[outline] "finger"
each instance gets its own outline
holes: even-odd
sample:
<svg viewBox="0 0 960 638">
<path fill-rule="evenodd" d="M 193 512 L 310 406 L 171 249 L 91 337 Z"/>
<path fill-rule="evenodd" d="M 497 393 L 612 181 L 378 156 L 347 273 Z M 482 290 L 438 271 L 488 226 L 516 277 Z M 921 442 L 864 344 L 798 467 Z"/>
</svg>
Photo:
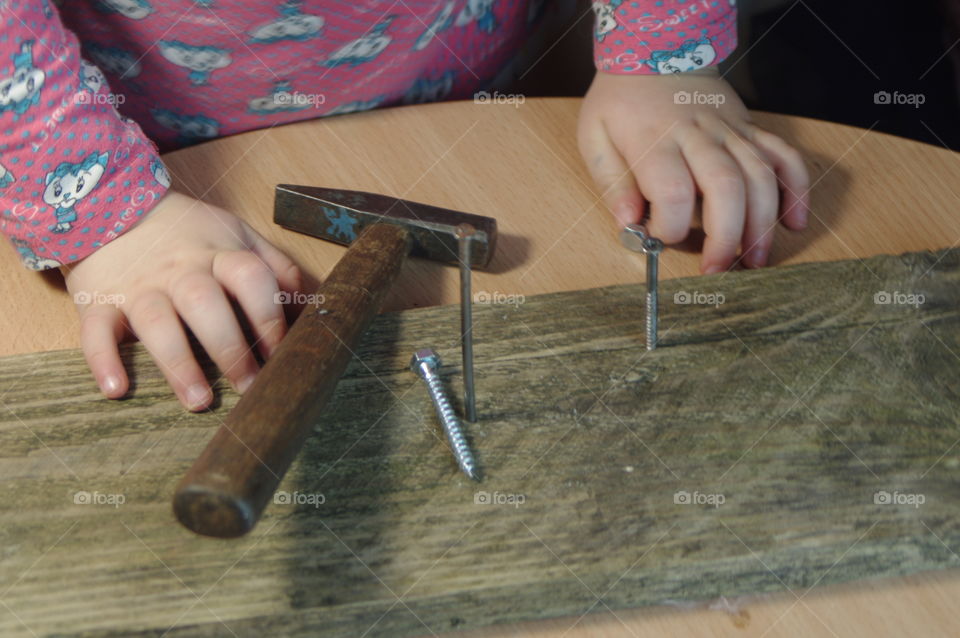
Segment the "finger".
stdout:
<svg viewBox="0 0 960 638">
<path fill-rule="evenodd" d="M 252 383 L 258 369 L 258 365 L 252 354 L 229 301 L 217 281 L 207 273 L 196 272 L 177 280 L 170 292 L 174 307 L 187 324 L 216 365 L 238 392 L 243 393 Z"/>
<path fill-rule="evenodd" d="M 644 211 L 644 203 L 634 177 L 620 153 L 612 143 L 605 128 L 599 122 L 591 126 L 582 128 L 579 133 L 578 140 L 580 150 L 590 174 L 601 193 L 602 200 L 621 226 L 640 222 Z"/>
<path fill-rule="evenodd" d="M 802 157 L 798 151 L 779 137 L 762 129 L 754 127 L 750 139 L 766 156 L 772 164 L 777 174 L 781 189 L 780 219 L 785 226 L 794 230 L 801 230 L 807 227 L 810 206 L 809 190 L 810 186 L 810 177 Z"/>
<path fill-rule="evenodd" d="M 273 271 L 255 254 L 243 251 L 219 253 L 214 261 L 213 276 L 239 303 L 253 330 L 257 348 L 264 358 L 269 358 L 286 332 L 286 322 L 284 314 L 284 295 L 280 294 L 277 279 Z M 287 295 L 292 293 L 284 291 Z"/>
<path fill-rule="evenodd" d="M 651 209 L 648 228 L 651 235 L 669 244 L 679 242 L 685 239 L 690 230 L 696 198 L 696 191 L 690 171 L 678 147 L 670 145 L 661 147 L 655 155 L 646 161 L 640 160 L 634 166 L 634 172 L 644 198 L 650 203 Z"/>
<path fill-rule="evenodd" d="M 132 329 L 147 349 L 183 405 L 190 410 L 201 410 L 208 406 L 212 398 L 212 392 L 201 369 L 194 357 L 179 319 L 170 301 L 164 294 L 155 291 L 144 294 L 132 303 L 127 314 Z"/>
<path fill-rule="evenodd" d="M 246 228 L 248 246 L 266 265 L 273 273 L 280 289 L 291 294 L 302 290 L 303 280 L 299 267 L 284 253 L 275 247 L 252 228 Z"/>
<path fill-rule="evenodd" d="M 736 162 L 727 150 L 700 130 L 693 130 L 684 135 L 681 142 L 683 155 L 703 196 L 703 226 L 706 237 L 701 260 L 701 271 L 707 274 L 723 271 L 734 262 L 743 232 L 746 201 L 744 177 Z"/>
<path fill-rule="evenodd" d="M 124 326 L 122 313 L 114 306 L 97 304 L 85 307 L 80 312 L 80 335 L 81 349 L 99 387 L 107 398 L 116 399 L 122 397 L 129 389 L 129 381 L 119 355 L 118 343 L 123 336 Z"/>
<path fill-rule="evenodd" d="M 779 202 L 779 194 L 776 174 L 771 164 L 761 151 L 740 136 L 731 131 L 725 143 L 727 149 L 737 162 L 746 180 L 746 210 L 745 225 L 741 243 L 742 249 L 740 258 L 747 267 L 756 268 L 766 265 L 771 245 L 773 241 Z"/>
</svg>

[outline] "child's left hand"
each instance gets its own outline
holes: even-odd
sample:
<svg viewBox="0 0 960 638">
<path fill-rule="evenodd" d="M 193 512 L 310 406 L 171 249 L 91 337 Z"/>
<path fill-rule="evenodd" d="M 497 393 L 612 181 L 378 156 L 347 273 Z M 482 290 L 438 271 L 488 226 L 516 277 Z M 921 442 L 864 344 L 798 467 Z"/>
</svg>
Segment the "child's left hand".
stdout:
<svg viewBox="0 0 960 638">
<path fill-rule="evenodd" d="M 621 225 L 640 222 L 650 201 L 649 233 L 669 244 L 684 240 L 691 227 L 697 195 L 703 196 L 703 227 L 706 235 L 701 262 L 702 273 L 720 272 L 735 264 L 739 247 L 742 261 L 749 267 L 765 266 L 777 220 L 797 231 L 807 224 L 809 177 L 800 154 L 780 138 L 754 125 L 747 110 L 733 89 L 713 68 L 675 75 L 617 75 L 598 72 L 581 108 L 578 134 L 580 150 L 604 200 Z"/>
</svg>

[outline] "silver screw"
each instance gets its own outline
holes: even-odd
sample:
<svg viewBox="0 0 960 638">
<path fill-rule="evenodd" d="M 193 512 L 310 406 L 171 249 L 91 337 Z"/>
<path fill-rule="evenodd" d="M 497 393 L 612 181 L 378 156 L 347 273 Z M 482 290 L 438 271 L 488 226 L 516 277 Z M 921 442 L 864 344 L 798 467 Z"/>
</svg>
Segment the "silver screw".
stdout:
<svg viewBox="0 0 960 638">
<path fill-rule="evenodd" d="M 410 364 L 411 369 L 426 381 L 429 393 L 454 454 L 460 469 L 470 478 L 479 481 L 480 475 L 469 445 L 465 438 L 461 424 L 449 401 L 437 372 L 441 364 L 439 356 L 430 348 L 415 351 Z"/>
<path fill-rule="evenodd" d="M 646 333 L 647 349 L 652 350 L 656 348 L 658 341 L 658 258 L 664 247 L 662 241 L 649 236 L 646 227 L 640 224 L 630 224 L 624 228 L 621 234 L 621 240 L 624 246 L 633 251 L 642 252 L 647 255 Z"/>
<path fill-rule="evenodd" d="M 474 376 L 473 335 L 471 276 L 471 244 L 477 230 L 471 225 L 464 223 L 457 226 L 455 232 L 459 247 L 461 310 L 461 342 L 464 388 L 464 400 L 466 420 L 470 422 L 477 422 Z"/>
</svg>

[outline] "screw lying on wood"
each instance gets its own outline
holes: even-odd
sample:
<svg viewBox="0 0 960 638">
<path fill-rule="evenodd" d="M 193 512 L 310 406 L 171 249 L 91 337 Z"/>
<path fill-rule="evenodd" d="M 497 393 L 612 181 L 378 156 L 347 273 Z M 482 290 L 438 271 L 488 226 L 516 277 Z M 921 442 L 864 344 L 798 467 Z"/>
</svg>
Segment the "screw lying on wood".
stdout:
<svg viewBox="0 0 960 638">
<path fill-rule="evenodd" d="M 461 423 L 450 403 L 437 372 L 441 364 L 439 356 L 431 349 L 422 349 L 415 352 L 411 360 L 410 368 L 426 381 L 429 393 L 448 439 L 460 469 L 469 477 L 477 481 L 481 478 L 469 445 L 464 435 Z"/>
</svg>

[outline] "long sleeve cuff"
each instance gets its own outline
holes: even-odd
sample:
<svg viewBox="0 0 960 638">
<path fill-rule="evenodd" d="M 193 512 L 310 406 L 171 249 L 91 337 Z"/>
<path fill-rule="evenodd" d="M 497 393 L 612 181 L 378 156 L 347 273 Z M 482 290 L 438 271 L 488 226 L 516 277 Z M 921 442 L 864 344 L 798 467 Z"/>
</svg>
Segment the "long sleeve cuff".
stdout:
<svg viewBox="0 0 960 638">
<path fill-rule="evenodd" d="M 718 64 L 736 49 L 736 15 L 735 0 L 610 0 L 592 2 L 596 18 L 594 32 L 594 59 L 597 70 L 617 74 L 659 74 L 682 73 Z"/>
<path fill-rule="evenodd" d="M 0 46 L 0 129 L 4 136 L 0 148 L 0 230 L 10 238 L 27 268 L 41 270 L 80 260 L 134 226 L 166 192 L 170 180 L 154 145 L 134 122 L 120 115 L 115 107 L 125 96 L 112 93 L 101 71 L 81 58 L 79 44 L 73 33 L 64 28 L 55 12 L 44 0 L 10 1 L 8 8 L 13 11 Z"/>
</svg>

